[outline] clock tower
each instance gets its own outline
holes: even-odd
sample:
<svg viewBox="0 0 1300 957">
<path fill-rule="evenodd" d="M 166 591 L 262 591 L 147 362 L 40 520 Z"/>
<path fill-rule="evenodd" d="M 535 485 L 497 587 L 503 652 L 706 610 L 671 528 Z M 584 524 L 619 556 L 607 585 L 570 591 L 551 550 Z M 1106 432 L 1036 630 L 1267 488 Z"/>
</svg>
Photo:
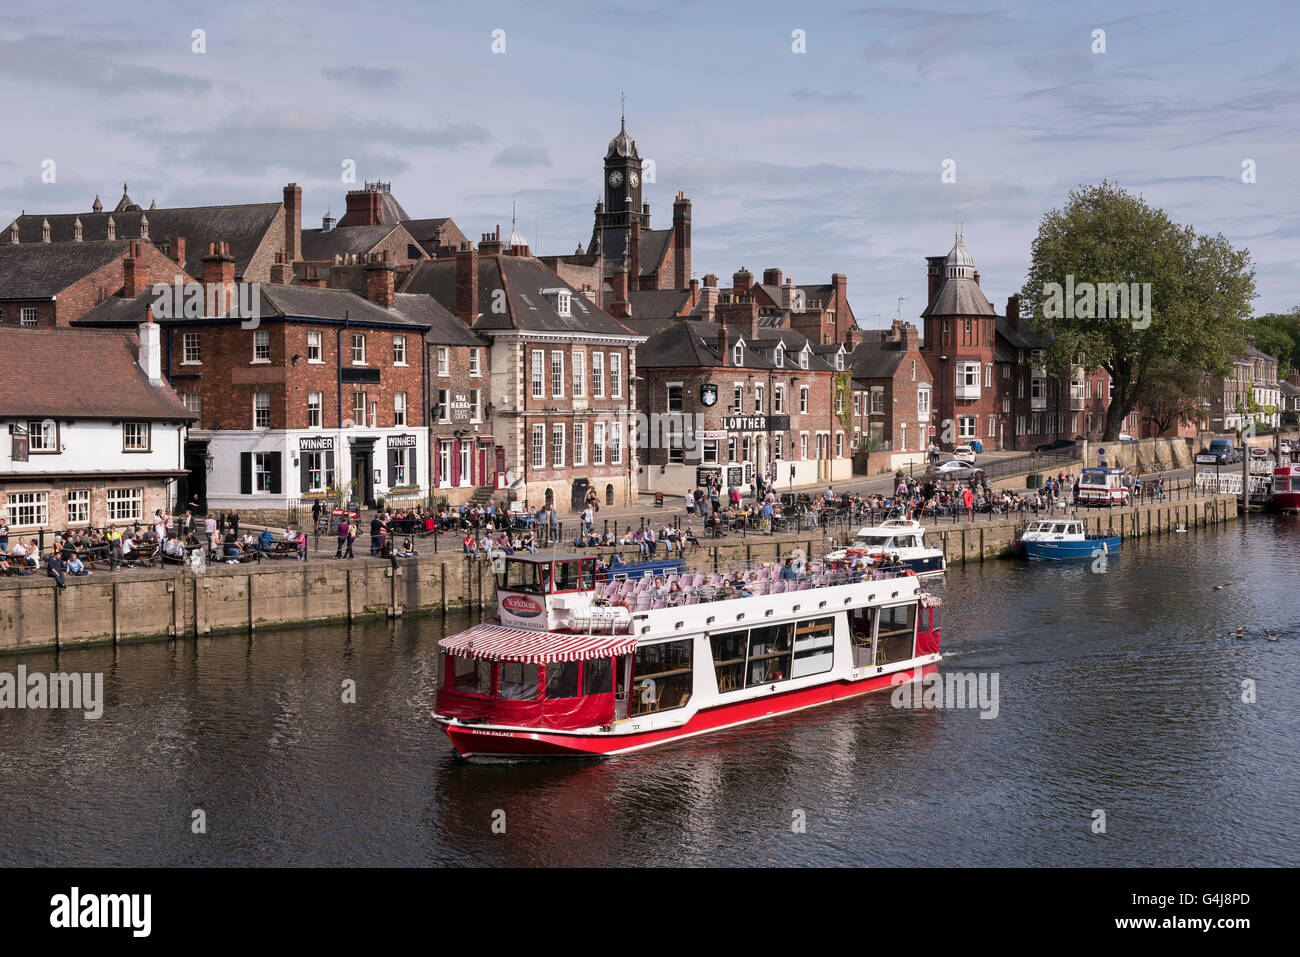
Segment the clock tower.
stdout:
<svg viewBox="0 0 1300 957">
<path fill-rule="evenodd" d="M 593 235 L 587 253 L 604 257 L 607 273 L 619 262 L 631 263 L 635 255 L 632 233 L 635 224 L 643 231 L 649 231 L 650 215 L 648 206 L 642 199 L 644 187 L 642 161 L 635 140 L 628 135 L 624 116 L 618 133 L 609 143 L 604 161 L 604 199 L 596 205 Z"/>
</svg>

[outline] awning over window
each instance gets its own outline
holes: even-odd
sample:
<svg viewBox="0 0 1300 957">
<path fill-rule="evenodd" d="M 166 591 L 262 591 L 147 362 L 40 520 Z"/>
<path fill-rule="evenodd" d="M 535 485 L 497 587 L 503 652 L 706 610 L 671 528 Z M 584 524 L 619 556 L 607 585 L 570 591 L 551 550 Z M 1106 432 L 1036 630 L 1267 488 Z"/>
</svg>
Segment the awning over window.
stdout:
<svg viewBox="0 0 1300 957">
<path fill-rule="evenodd" d="M 442 640 L 439 645 L 450 654 L 504 661 L 532 663 L 547 663 L 559 661 L 572 661 L 626 654 L 635 650 L 636 642 L 635 636 L 568 634 L 560 634 L 512 629 L 490 624 L 481 624 L 459 634 Z"/>
</svg>

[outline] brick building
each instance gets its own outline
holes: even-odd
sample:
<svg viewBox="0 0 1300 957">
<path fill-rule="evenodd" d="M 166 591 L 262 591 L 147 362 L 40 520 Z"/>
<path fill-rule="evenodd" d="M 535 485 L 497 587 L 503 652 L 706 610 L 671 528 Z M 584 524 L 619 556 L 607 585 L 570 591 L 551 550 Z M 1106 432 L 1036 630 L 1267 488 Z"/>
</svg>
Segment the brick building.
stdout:
<svg viewBox="0 0 1300 957">
<path fill-rule="evenodd" d="M 278 515 L 297 501 L 336 496 L 348 487 L 356 500 L 369 505 L 377 500 L 424 502 L 429 495 L 426 366 L 426 337 L 441 310 L 426 297 L 396 294 L 394 266 L 381 258 L 363 265 L 367 296 L 345 288 L 326 288 L 324 278 L 300 285 L 272 283 L 252 287 L 234 280 L 235 261 L 228 247 L 216 244 L 202 260 L 203 287 L 219 289 L 221 309 L 197 317 L 171 316 L 158 319 L 162 330 L 162 374 L 199 419 L 184 453 L 191 480 L 186 492 L 215 510 L 238 508 L 244 515 Z M 134 299 L 111 299 L 81 321 L 84 326 L 113 326 L 137 322 L 153 302 L 147 293 Z M 255 296 L 259 315 L 254 323 L 242 317 L 231 307 Z M 282 262 L 276 278 L 288 278 Z"/>
<path fill-rule="evenodd" d="M 1210 386 L 1209 428 L 1214 431 L 1225 432 L 1241 429 L 1252 420 L 1256 426 L 1278 426 L 1281 420 L 1282 393 L 1279 384 L 1277 359 L 1256 348 L 1254 335 L 1246 335 L 1247 346 L 1245 354 L 1235 359 L 1232 373 L 1227 377 L 1214 379 Z"/>
<path fill-rule="evenodd" d="M 404 293 L 428 295 L 439 302 L 488 346 L 486 356 L 490 387 L 483 413 L 492 427 L 495 460 L 490 477 L 480 474 L 486 443 L 478 431 L 473 440 L 474 483 L 487 484 L 487 478 L 533 506 L 552 501 L 560 511 L 579 510 L 587 488 L 595 488 L 603 503 L 630 505 L 637 451 L 628 444 L 628 412 L 634 412 L 635 345 L 642 339 L 593 303 L 594 291 L 585 296 L 536 258 L 518 235 L 507 251 L 497 231 L 483 236 L 477 248 L 463 248 L 455 259 L 419 262 L 402 288 Z"/>
<path fill-rule="evenodd" d="M 925 461 L 930 439 L 928 431 L 933 425 L 933 378 L 921 352 L 918 331 L 914 325 L 895 320 L 889 330 L 880 330 L 878 338 L 868 339 L 857 346 L 851 356 L 853 402 L 852 411 L 852 444 L 854 448 L 877 456 L 882 465 L 892 468 Z"/>
<path fill-rule="evenodd" d="M 64 328 L 111 296 L 134 296 L 156 282 L 172 283 L 179 274 L 184 282 L 191 279 L 176 263 L 147 241 L 121 239 L 28 244 L 12 243 L 0 246 L 0 327 Z"/>
<path fill-rule="evenodd" d="M 161 377 L 160 327 L 147 323 L 132 331 L 0 328 L 0 428 L 5 436 L 0 448 L 0 509 L 15 534 L 144 521 L 158 508 L 169 509 L 177 502 L 178 481 L 185 476 L 182 460 L 187 425 L 193 417 Z"/>
</svg>

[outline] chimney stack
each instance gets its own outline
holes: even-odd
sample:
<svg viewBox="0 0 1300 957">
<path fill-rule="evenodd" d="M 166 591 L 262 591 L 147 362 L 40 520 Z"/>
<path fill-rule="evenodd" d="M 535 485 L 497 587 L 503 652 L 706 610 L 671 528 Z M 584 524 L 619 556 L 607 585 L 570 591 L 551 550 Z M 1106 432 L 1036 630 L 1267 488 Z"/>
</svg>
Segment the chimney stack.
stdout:
<svg viewBox="0 0 1300 957">
<path fill-rule="evenodd" d="M 346 206 L 345 217 L 348 221 L 347 226 L 380 225 L 382 218 L 382 195 L 378 190 L 372 189 L 350 190 L 346 195 Z"/>
<path fill-rule="evenodd" d="M 502 252 L 502 244 L 499 237 L 499 225 L 494 233 L 490 232 L 481 234 L 481 239 L 478 248 L 478 254 L 481 256 L 498 255 Z"/>
<path fill-rule="evenodd" d="M 161 338 L 159 325 L 154 322 L 151 307 L 147 306 L 145 321 L 138 326 L 139 349 L 138 356 L 139 367 L 146 373 L 151 384 L 158 385 L 163 384 L 161 369 Z"/>
<path fill-rule="evenodd" d="M 228 243 L 224 242 L 209 243 L 209 253 L 202 260 L 202 283 L 205 288 L 205 303 L 209 311 L 222 316 L 233 306 L 235 291 L 235 262 L 229 251 Z"/>
<path fill-rule="evenodd" d="M 287 265 L 299 261 L 302 257 L 301 233 L 302 229 L 302 188 L 295 183 L 289 183 L 283 189 L 283 201 L 285 213 L 284 257 Z"/>
<path fill-rule="evenodd" d="M 927 266 L 928 292 L 927 305 L 932 304 L 945 276 L 946 256 L 926 256 Z"/>
<path fill-rule="evenodd" d="M 1017 331 L 1020 329 L 1019 305 L 1018 295 L 1013 295 L 1008 298 L 1006 306 L 1006 319 L 1010 328 Z"/>
<path fill-rule="evenodd" d="M 743 265 L 740 270 L 733 274 L 733 295 L 742 295 L 746 294 L 751 290 L 753 283 L 753 276 Z"/>
<path fill-rule="evenodd" d="M 720 322 L 718 333 L 718 349 L 721 362 L 724 366 L 730 364 L 730 354 L 729 331 L 726 322 Z"/>
<path fill-rule="evenodd" d="M 280 250 L 275 253 L 275 261 L 271 267 L 270 272 L 270 283 L 275 284 L 286 285 L 290 283 L 292 276 L 292 266 L 286 261 L 286 254 Z"/>
<path fill-rule="evenodd" d="M 794 309 L 796 302 L 798 290 L 790 278 L 787 277 L 781 287 L 780 305 L 783 310 L 790 311 Z"/>
<path fill-rule="evenodd" d="M 456 316 L 468 326 L 472 327 L 478 317 L 479 267 L 479 254 L 467 241 L 458 252 L 456 259 Z"/>
<path fill-rule="evenodd" d="M 689 308 L 692 309 L 698 304 L 700 296 L 700 287 L 699 280 L 692 278 L 689 285 L 690 293 L 688 303 Z"/>
<path fill-rule="evenodd" d="M 131 241 L 128 254 L 123 259 L 123 299 L 133 299 L 143 290 L 140 281 L 143 277 L 137 267 L 137 257 L 139 253 L 139 245 L 138 241 Z"/>
<path fill-rule="evenodd" d="M 170 258 L 183 268 L 185 267 L 186 259 L 186 239 L 183 237 L 168 237 L 167 241 Z"/>
<path fill-rule="evenodd" d="M 782 285 L 782 270 L 778 268 L 768 268 L 764 270 L 763 279 L 763 284 L 768 285 L 774 285 L 778 287 Z"/>
<path fill-rule="evenodd" d="M 674 202 L 673 213 L 674 272 L 673 280 L 674 288 L 684 289 L 691 274 L 691 224 L 692 208 L 690 200 L 686 199 L 683 192 L 679 191 Z"/>
<path fill-rule="evenodd" d="M 395 301 L 395 268 L 389 260 L 389 253 L 386 249 L 381 255 L 375 254 L 366 265 L 366 282 L 367 298 L 385 308 L 392 308 Z"/>
<path fill-rule="evenodd" d="M 701 291 L 701 301 L 700 314 L 705 321 L 714 321 L 720 293 L 717 275 L 709 273 L 704 276 Z"/>
<path fill-rule="evenodd" d="M 628 268 L 620 262 L 614 269 L 612 279 L 613 301 L 611 307 L 610 314 L 617 318 L 625 318 L 630 316 L 630 304 L 628 299 L 629 285 L 629 275 Z"/>
</svg>

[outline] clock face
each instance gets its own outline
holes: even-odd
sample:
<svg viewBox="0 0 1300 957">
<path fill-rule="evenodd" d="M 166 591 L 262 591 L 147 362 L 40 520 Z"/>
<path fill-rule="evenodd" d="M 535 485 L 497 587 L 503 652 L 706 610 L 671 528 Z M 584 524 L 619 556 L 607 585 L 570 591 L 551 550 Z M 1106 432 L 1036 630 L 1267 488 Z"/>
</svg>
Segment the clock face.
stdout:
<svg viewBox="0 0 1300 957">
<path fill-rule="evenodd" d="M 706 406 L 712 406 L 717 403 L 718 394 L 716 385 L 709 384 L 701 387 L 701 401 Z"/>
<path fill-rule="evenodd" d="M 617 170 L 611 172 L 608 179 L 610 186 L 617 188 L 623 183 L 623 176 L 621 172 Z"/>
<path fill-rule="evenodd" d="M 629 183 L 631 187 L 636 188 L 639 184 L 639 175 L 635 171 L 629 172 Z"/>
</svg>

